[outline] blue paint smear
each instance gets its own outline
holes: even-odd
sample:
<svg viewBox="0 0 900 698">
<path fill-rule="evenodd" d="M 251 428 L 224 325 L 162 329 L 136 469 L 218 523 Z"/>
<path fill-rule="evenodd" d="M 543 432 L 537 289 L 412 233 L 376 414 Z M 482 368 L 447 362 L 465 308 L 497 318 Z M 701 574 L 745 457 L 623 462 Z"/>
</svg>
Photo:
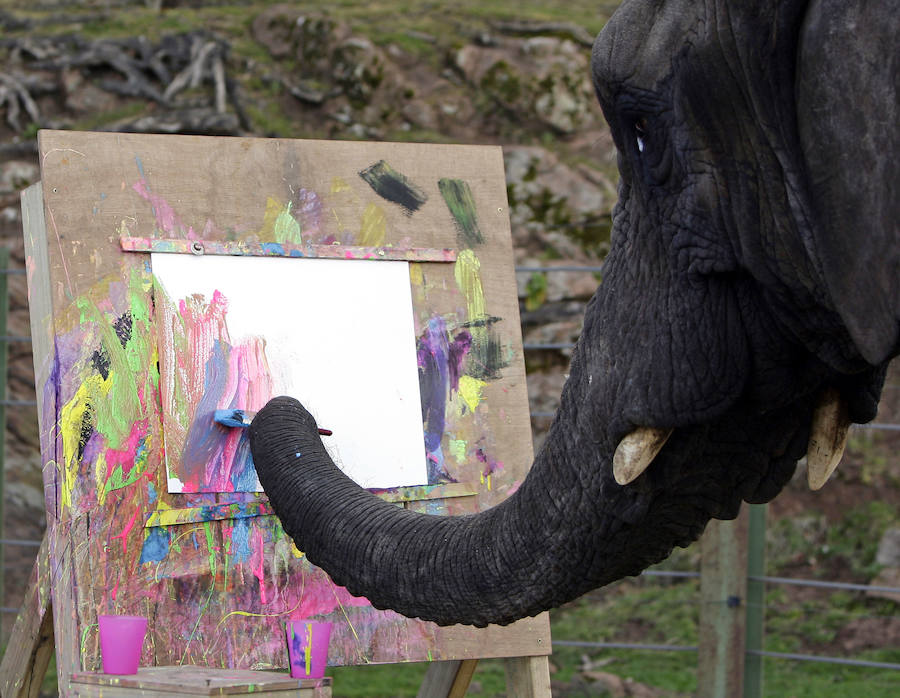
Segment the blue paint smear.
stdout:
<svg viewBox="0 0 900 698">
<path fill-rule="evenodd" d="M 144 541 L 139 562 L 140 565 L 149 562 L 159 562 L 166 558 L 169 552 L 170 537 L 167 528 L 161 526 L 159 527 L 151 527 L 147 536 Z"/>
<path fill-rule="evenodd" d="M 283 245 L 279 243 L 271 242 L 262 242 L 262 248 L 265 254 L 270 255 L 280 256 L 284 256 L 285 252 Z"/>
<path fill-rule="evenodd" d="M 220 397 L 224 392 L 227 379 L 227 370 L 231 349 L 229 344 L 216 339 L 205 368 L 204 392 L 195 411 L 193 420 L 188 431 L 182 456 L 183 480 L 202 490 L 207 483 L 207 472 L 214 472 L 222 466 L 220 448 L 224 430 L 212 421 Z"/>
<path fill-rule="evenodd" d="M 249 438 L 247 430 L 244 430 L 240 437 L 235 453 L 230 479 L 235 491 L 253 492 L 256 487 L 257 477 L 251 454 Z"/>
<path fill-rule="evenodd" d="M 429 320 L 424 335 L 418 339 L 417 354 L 421 403 L 426 453 L 426 466 L 429 484 L 456 481 L 446 472 L 441 444 L 445 428 L 446 405 L 452 391 L 457 390 L 463 360 L 471 347 L 471 335 L 465 331 L 458 334 L 451 343 L 445 321 L 441 316 L 433 316 Z"/>
<path fill-rule="evenodd" d="M 152 504 L 156 502 L 158 495 L 155 487 L 152 483 L 148 482 L 148 495 L 149 503 Z"/>
<path fill-rule="evenodd" d="M 449 353 L 449 345 L 445 322 L 442 317 L 436 316 L 429 319 L 426 331 L 419 341 L 417 351 L 420 391 L 426 452 L 432 453 L 439 448 L 445 425 L 445 407 L 448 395 L 449 381 L 447 361 Z"/>
<path fill-rule="evenodd" d="M 231 535 L 232 542 L 231 551 L 233 564 L 239 564 L 249 560 L 251 554 L 251 550 L 249 542 L 250 528 L 249 519 L 235 519 Z"/>
</svg>

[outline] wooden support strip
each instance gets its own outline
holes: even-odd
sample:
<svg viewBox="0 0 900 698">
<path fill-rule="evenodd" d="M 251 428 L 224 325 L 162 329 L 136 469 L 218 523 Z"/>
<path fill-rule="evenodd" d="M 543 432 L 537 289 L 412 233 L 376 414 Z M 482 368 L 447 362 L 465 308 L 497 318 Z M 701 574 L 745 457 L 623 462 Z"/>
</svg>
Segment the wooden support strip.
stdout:
<svg viewBox="0 0 900 698">
<path fill-rule="evenodd" d="M 122 237 L 120 243 L 123 252 L 143 252 L 205 255 L 282 257 L 299 258 L 321 258 L 359 260 L 370 260 L 453 263 L 457 258 L 457 251 L 453 249 L 406 248 L 389 246 L 373 247 L 342 245 L 315 245 L 268 242 L 196 240 Z"/>
<path fill-rule="evenodd" d="M 430 663 L 424 679 L 416 698 L 462 698 L 466 693 L 477 665 L 478 659 L 465 659 L 467 660 L 438 661 Z"/>
<path fill-rule="evenodd" d="M 0 664 L 0 696 L 7 698 L 37 698 L 54 649 L 53 617 L 50 593 L 49 548 L 48 537 L 45 533 L 31 574 L 27 594 L 13 628 L 6 651 Z"/>
<path fill-rule="evenodd" d="M 405 502 L 475 496 L 478 492 L 474 485 L 466 483 L 448 483 L 446 484 L 400 487 L 383 490 L 369 490 L 387 502 Z"/>
<path fill-rule="evenodd" d="M 239 669 L 225 669 L 197 666 L 184 665 L 176 666 L 141 667 L 135 675 L 113 675 L 91 672 L 73 674 L 70 687 L 76 696 L 112 698 L 140 698 L 146 696 L 184 697 L 249 695 L 262 698 L 290 696 L 294 698 L 330 698 L 332 679 L 328 677 L 317 679 L 296 679 L 283 672 L 262 671 Z"/>
<path fill-rule="evenodd" d="M 547 656 L 523 657 L 506 658 L 505 663 L 507 682 L 507 695 L 519 698 L 551 698 L 551 691 L 548 655 Z"/>
<path fill-rule="evenodd" d="M 149 513 L 144 527 L 153 527 L 206 522 L 204 521 L 249 518 L 275 514 L 267 500 L 261 499 L 256 501 L 224 502 L 203 506 L 175 509 L 157 510 Z M 477 495 L 477 491 L 474 486 L 464 483 L 449 483 L 445 484 L 393 488 L 384 490 L 370 490 L 377 496 L 389 502 L 410 502 L 464 497 Z"/>
</svg>

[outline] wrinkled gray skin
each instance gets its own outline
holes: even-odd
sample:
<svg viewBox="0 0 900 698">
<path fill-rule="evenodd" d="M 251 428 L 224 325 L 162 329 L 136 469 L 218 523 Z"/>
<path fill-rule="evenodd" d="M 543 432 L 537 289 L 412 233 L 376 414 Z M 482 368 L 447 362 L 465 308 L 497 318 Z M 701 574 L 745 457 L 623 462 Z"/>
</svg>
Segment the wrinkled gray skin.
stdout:
<svg viewBox="0 0 900 698">
<path fill-rule="evenodd" d="M 441 623 L 506 623 L 545 610 L 625 575 L 633 575 L 697 538 L 710 518 L 733 518 L 742 502 L 767 502 L 781 490 L 805 452 L 814 402 L 829 385 L 839 391 L 855 423 L 874 417 L 888 360 L 899 352 L 900 270 L 898 263 L 898 122 L 898 1 L 709 2 L 626 0 L 594 44 L 593 72 L 598 95 L 619 151 L 620 195 L 603 282 L 590 304 L 556 419 L 528 477 L 512 497 L 489 511 L 466 517 L 431 517 L 397 509 L 360 489 L 336 469 L 323 449 L 312 418 L 296 401 L 278 397 L 259 414 L 250 429 L 253 454 L 262 484 L 294 542 L 337 583 L 383 607 Z M 614 481 L 610 462 L 619 440 L 637 426 L 673 427 L 674 433 L 646 473 L 624 488 Z"/>
</svg>

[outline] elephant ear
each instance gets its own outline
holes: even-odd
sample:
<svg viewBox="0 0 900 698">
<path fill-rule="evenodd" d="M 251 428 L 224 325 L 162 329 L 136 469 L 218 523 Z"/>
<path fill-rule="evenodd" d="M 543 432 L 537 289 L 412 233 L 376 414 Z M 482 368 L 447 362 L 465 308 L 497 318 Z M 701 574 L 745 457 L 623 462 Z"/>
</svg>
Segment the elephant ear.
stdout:
<svg viewBox="0 0 900 698">
<path fill-rule="evenodd" d="M 900 120 L 900 57 L 896 44 L 900 22 L 900 3 L 859 0 L 811 0 L 803 21 L 798 50 L 795 92 L 799 133 L 816 219 L 813 244 L 832 299 L 862 357 L 875 366 L 900 351 L 900 191 L 900 150 L 897 143 Z"/>
</svg>

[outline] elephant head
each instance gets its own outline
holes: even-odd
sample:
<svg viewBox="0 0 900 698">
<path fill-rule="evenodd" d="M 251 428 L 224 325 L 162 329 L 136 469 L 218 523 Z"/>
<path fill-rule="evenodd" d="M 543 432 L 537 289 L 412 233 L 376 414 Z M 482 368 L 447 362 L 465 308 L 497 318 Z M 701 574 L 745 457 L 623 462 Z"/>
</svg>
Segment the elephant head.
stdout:
<svg viewBox="0 0 900 698">
<path fill-rule="evenodd" d="M 494 508 L 472 516 L 436 517 L 400 510 L 359 488 L 337 470 L 322 447 L 313 417 L 295 400 L 277 397 L 255 418 L 249 434 L 259 477 L 287 531 L 308 557 L 353 593 L 409 616 L 449 623 L 506 623 L 551 608 L 596 587 L 641 570 L 697 538 L 711 518 L 734 518 L 742 502 L 767 502 L 780 491 L 809 447 L 812 484 L 820 486 L 840 456 L 848 425 L 873 419 L 888 362 L 900 349 L 900 253 L 897 248 L 897 59 L 894 47 L 899 13 L 882 3 L 694 0 L 626 0 L 596 40 L 592 64 L 596 90 L 617 147 L 621 180 L 603 281 L 590 303 L 556 418 L 529 474 L 516 493 Z"/>
</svg>

